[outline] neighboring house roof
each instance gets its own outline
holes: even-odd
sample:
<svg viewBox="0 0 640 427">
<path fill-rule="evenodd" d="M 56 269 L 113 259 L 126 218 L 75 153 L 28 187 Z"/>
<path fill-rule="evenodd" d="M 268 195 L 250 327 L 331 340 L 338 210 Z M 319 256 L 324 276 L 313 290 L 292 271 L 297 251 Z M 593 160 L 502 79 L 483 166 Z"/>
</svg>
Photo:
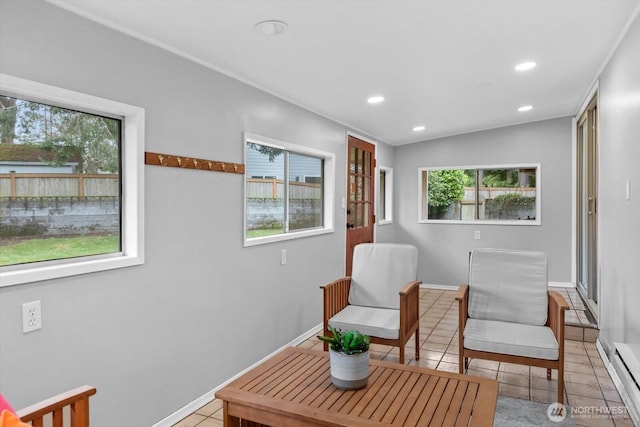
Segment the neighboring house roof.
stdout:
<svg viewBox="0 0 640 427">
<path fill-rule="evenodd" d="M 16 144 L 0 144 L 0 161 L 31 162 L 52 162 L 54 159 L 54 154 L 53 152 L 34 145 Z M 67 159 L 67 162 L 80 162 L 81 158 L 80 154 L 76 154 Z"/>
</svg>

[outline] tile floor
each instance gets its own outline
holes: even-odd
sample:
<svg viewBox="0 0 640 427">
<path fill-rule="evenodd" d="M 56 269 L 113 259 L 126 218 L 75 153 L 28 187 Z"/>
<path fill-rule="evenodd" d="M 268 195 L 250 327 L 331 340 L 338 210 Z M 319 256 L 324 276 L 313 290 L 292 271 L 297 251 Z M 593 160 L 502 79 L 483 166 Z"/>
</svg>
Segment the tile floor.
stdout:
<svg viewBox="0 0 640 427">
<path fill-rule="evenodd" d="M 421 290 L 420 309 L 422 314 L 420 326 L 420 361 L 413 360 L 413 339 L 407 346 L 406 356 L 411 358 L 408 364 L 444 371 L 458 372 L 458 312 L 455 291 L 427 289 Z M 565 340 L 565 384 L 566 402 L 573 407 L 597 408 L 606 407 L 618 409 L 625 406 L 605 368 L 594 343 Z M 546 369 L 474 359 L 470 363 L 468 374 L 497 379 L 499 383 L 499 395 L 547 403 L 555 402 L 557 393 L 557 372 L 553 370 L 553 379 L 547 382 Z M 220 401 L 216 399 L 196 411 L 172 427 L 222 427 L 222 406 Z M 589 418 L 583 416 L 574 419 L 577 427 L 633 427 L 633 421 L 627 416 L 609 418 L 600 416 Z M 370 351 L 372 358 L 398 362 L 398 349 L 386 346 L 372 345 Z M 314 337 L 300 343 L 300 347 L 322 350 L 322 344 Z"/>
<path fill-rule="evenodd" d="M 565 338 L 572 340 L 595 343 L 598 336 L 598 330 L 596 325 L 587 314 L 585 306 L 576 288 L 563 288 L 557 287 L 552 289 L 560 294 L 565 298 L 569 305 L 569 309 L 565 313 Z"/>
</svg>

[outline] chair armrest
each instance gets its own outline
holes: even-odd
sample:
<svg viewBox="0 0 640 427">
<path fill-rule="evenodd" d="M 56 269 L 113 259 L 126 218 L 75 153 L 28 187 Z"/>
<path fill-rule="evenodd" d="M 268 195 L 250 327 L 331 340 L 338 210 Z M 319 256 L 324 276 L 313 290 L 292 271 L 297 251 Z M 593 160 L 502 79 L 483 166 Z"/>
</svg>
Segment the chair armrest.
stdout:
<svg viewBox="0 0 640 427">
<path fill-rule="evenodd" d="M 320 286 L 323 291 L 323 322 L 325 336 L 328 332 L 327 327 L 328 320 L 343 309 L 348 305 L 348 300 L 350 287 L 351 277 L 346 276 L 322 286 Z"/>
<path fill-rule="evenodd" d="M 56 412 L 58 416 L 62 416 L 62 411 L 65 406 L 72 406 L 71 415 L 73 419 L 72 425 L 85 426 L 89 426 L 89 397 L 96 394 L 96 388 L 88 386 L 82 386 L 55 396 L 15 412 L 21 421 L 26 423 L 34 421 L 38 421 L 42 422 L 42 419 L 45 415 Z"/>
<path fill-rule="evenodd" d="M 548 309 L 547 324 L 552 330 L 559 344 L 562 345 L 564 340 L 564 325 L 565 312 L 569 307 L 569 306 L 565 299 L 557 292 L 553 291 L 548 291 Z"/>
<path fill-rule="evenodd" d="M 469 284 L 460 285 L 457 292 L 455 298 L 459 303 L 459 336 L 462 337 L 468 316 Z"/>
<path fill-rule="evenodd" d="M 399 292 L 400 300 L 400 330 L 402 336 L 406 335 L 411 328 L 419 321 L 419 293 L 421 281 L 408 282 Z"/>
</svg>

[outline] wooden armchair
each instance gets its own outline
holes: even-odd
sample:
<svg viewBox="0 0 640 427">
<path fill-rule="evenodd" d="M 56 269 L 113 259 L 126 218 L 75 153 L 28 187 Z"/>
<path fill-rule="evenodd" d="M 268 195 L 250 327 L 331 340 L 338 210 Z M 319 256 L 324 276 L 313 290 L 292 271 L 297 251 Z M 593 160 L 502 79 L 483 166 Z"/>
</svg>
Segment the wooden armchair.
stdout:
<svg viewBox="0 0 640 427">
<path fill-rule="evenodd" d="M 564 388 L 564 312 L 569 306 L 561 295 L 547 289 L 547 260 L 545 255 L 539 252 L 498 250 L 494 249 L 477 249 L 472 252 L 470 261 L 469 284 L 459 287 L 456 298 L 459 303 L 459 372 L 465 373 L 470 357 L 547 368 L 547 379 L 551 380 L 551 369 L 558 369 L 558 402 L 563 404 Z"/>
<path fill-rule="evenodd" d="M 43 427 L 45 417 L 51 414 L 53 427 L 60 427 L 68 425 L 70 420 L 70 427 L 90 427 L 89 408 L 89 397 L 96 394 L 96 388 L 88 386 L 83 386 L 55 396 L 15 412 L 23 423 L 31 423 L 33 427 Z M 70 406 L 69 415 L 69 421 L 65 422 L 64 417 L 66 412 L 64 408 Z"/>
<path fill-rule="evenodd" d="M 411 336 L 415 334 L 415 359 L 419 360 L 419 286 L 421 282 L 416 281 L 417 267 L 417 250 L 414 246 L 397 244 L 359 244 L 354 249 L 352 276 L 341 278 L 321 287 L 323 291 L 323 315 L 324 335 L 330 335 L 328 325 L 341 330 L 355 329 L 371 337 L 371 342 L 399 347 L 400 352 L 399 361 L 404 364 L 405 356 L 405 346 Z M 323 347 L 327 351 L 327 343 Z"/>
</svg>

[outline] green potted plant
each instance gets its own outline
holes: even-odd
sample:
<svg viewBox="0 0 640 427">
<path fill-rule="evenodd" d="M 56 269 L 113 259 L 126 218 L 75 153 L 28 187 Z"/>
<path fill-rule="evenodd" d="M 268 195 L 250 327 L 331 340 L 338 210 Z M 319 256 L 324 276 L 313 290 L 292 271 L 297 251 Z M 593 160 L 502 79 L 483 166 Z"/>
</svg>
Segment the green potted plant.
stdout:
<svg viewBox="0 0 640 427">
<path fill-rule="evenodd" d="M 332 383 L 337 387 L 341 389 L 360 389 L 367 385 L 369 373 L 369 353 L 370 337 L 355 330 L 350 330 L 344 332 L 329 325 L 328 328 L 331 336 L 318 336 L 319 339 L 329 344 L 331 376 Z"/>
</svg>

